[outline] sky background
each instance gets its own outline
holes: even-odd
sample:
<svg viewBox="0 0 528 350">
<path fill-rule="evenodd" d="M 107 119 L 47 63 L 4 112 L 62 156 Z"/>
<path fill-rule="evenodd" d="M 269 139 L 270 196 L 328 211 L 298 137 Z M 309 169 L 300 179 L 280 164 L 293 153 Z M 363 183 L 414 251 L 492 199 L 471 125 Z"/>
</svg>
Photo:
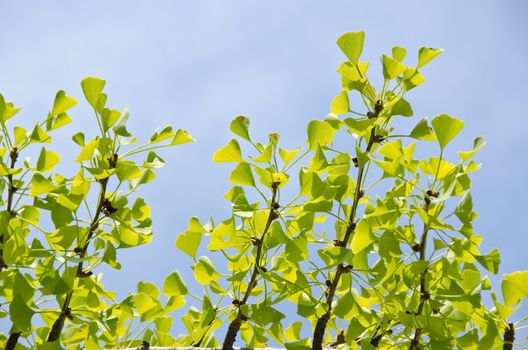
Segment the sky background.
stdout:
<svg viewBox="0 0 528 350">
<path fill-rule="evenodd" d="M 425 69 L 426 83 L 408 95 L 417 119 L 447 113 L 465 120 L 466 127 L 451 149 L 469 149 L 475 136 L 483 135 L 488 144 L 476 158 L 484 167 L 472 176 L 475 208 L 479 215 L 475 231 L 484 235 L 483 252 L 498 247 L 502 254 L 501 274 L 528 268 L 528 204 L 528 164 L 527 147 L 528 118 L 524 104 L 528 101 L 528 39 L 528 1 L 444 1 L 427 4 L 423 1 L 243 1 L 36 1 L 0 0 L 0 92 L 22 109 L 19 120 L 29 126 L 38 119 L 43 119 L 52 105 L 55 92 L 61 88 L 82 102 L 70 113 L 76 122 L 66 128 L 54 149 L 66 152 L 65 161 L 72 160 L 77 150 L 68 136 L 80 129 L 93 136 L 97 128 L 80 89 L 80 79 L 92 75 L 107 79 L 108 106 L 119 109 L 128 104 L 131 116 L 129 129 L 140 139 L 149 137 L 151 131 L 166 124 L 189 130 L 198 142 L 161 153 L 167 164 L 159 173 L 157 181 L 143 189 L 143 195 L 152 207 L 155 235 L 151 245 L 121 252 L 122 271 L 105 271 L 104 284 L 124 297 L 141 279 L 161 283 L 167 274 L 178 268 L 190 282 L 190 262 L 174 246 L 174 239 L 186 226 L 190 216 L 223 218 L 230 212 L 229 203 L 222 198 L 229 187 L 227 179 L 231 167 L 212 163 L 211 154 L 230 139 L 229 122 L 237 114 L 251 117 L 251 128 L 256 139 L 264 139 L 269 132 L 279 131 L 285 148 L 293 148 L 305 142 L 305 126 L 309 120 L 323 118 L 329 111 L 329 103 L 339 91 L 340 83 L 336 68 L 345 58 L 334 43 L 343 32 L 365 30 L 366 40 L 362 58 L 371 62 L 370 75 L 379 70 L 378 57 L 396 45 L 408 47 L 408 64 L 415 64 L 419 46 L 441 47 L 447 50 Z"/>
</svg>

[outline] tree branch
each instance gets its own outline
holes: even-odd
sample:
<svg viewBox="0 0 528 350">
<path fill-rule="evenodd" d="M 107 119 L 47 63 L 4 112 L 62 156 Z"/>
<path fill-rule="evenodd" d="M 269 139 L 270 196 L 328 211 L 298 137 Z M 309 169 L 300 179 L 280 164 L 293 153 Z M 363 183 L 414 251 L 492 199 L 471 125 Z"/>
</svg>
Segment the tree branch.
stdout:
<svg viewBox="0 0 528 350">
<path fill-rule="evenodd" d="M 318 318 L 314 329 L 312 345 L 312 350 L 322 350 L 322 345 L 328 322 L 331 316 L 332 304 L 342 274 L 348 269 L 342 263 L 337 266 L 335 275 L 326 291 L 326 303 L 328 307 L 328 311 Z M 336 239 L 335 245 L 345 248 L 348 246 L 351 236 L 355 231 L 356 225 L 355 220 L 359 201 L 364 195 L 362 188 L 364 180 L 365 164 L 361 164 L 358 171 L 355 192 L 351 212 L 349 217 L 346 231 L 343 240 Z M 374 126 L 371 131 L 368 143 L 365 152 L 368 153 L 372 150 L 374 143 L 379 141 L 375 132 L 376 126 Z M 370 118 L 378 118 L 383 108 L 382 100 L 378 100 L 374 107 L 374 112 L 368 112 L 367 115 Z"/>
<path fill-rule="evenodd" d="M 103 179 L 99 180 L 100 185 L 100 189 L 97 207 L 93 218 L 90 224 L 88 234 L 85 242 L 79 253 L 79 258 L 84 258 L 85 257 L 91 240 L 97 228 L 98 228 L 101 214 L 104 215 L 105 209 L 108 203 L 105 197 L 109 177 Z M 60 337 L 66 318 L 72 318 L 70 306 L 74 291 L 73 289 L 67 294 L 61 309 L 58 319 L 53 323 L 47 341 L 50 342 L 56 341 Z M 80 278 L 88 277 L 92 274 L 84 271 L 83 266 L 83 261 L 79 261 L 77 268 L 76 277 Z M 108 158 L 109 164 L 109 168 L 114 169 L 117 163 L 117 153 Z"/>
<path fill-rule="evenodd" d="M 420 300 L 417 311 L 416 311 L 415 315 L 421 315 L 426 301 L 429 300 L 430 296 L 429 292 L 426 289 L 426 281 L 427 267 L 420 275 Z M 426 251 L 427 239 L 429 228 L 425 222 L 424 225 L 420 243 L 419 246 L 419 261 L 426 261 Z M 420 337 L 422 333 L 423 329 L 419 327 L 415 330 L 414 337 L 410 345 L 409 350 L 419 350 Z M 435 196 L 432 190 L 428 190 L 425 199 L 424 211 L 428 213 L 430 205 L 430 200 L 429 196 Z"/>
<path fill-rule="evenodd" d="M 276 199 L 279 183 L 274 182 L 272 185 L 272 195 L 268 217 L 263 233 L 257 242 L 257 250 L 255 259 L 255 263 L 250 280 L 243 299 L 237 303 L 238 309 L 237 315 L 234 320 L 230 323 L 223 343 L 222 350 L 232 350 L 237 335 L 240 329 L 242 321 L 246 319 L 240 308 L 242 305 L 246 304 L 252 291 L 256 285 L 259 273 L 259 269 L 261 269 L 260 263 L 264 239 L 272 223 L 277 217 L 278 204 Z"/>
<path fill-rule="evenodd" d="M 503 339 L 504 339 L 503 350 L 511 350 L 513 349 L 513 345 L 515 338 L 515 330 L 514 325 L 513 323 L 509 323 L 505 330 L 504 336 Z"/>
<path fill-rule="evenodd" d="M 13 202 L 13 197 L 15 193 L 18 189 L 13 185 L 13 174 L 7 175 L 8 181 L 8 190 L 7 207 L 7 211 L 11 217 L 15 216 L 12 206 Z M 14 332 L 9 335 L 9 338 L 6 344 L 5 350 L 13 350 L 16 346 L 20 337 L 21 332 Z M 16 162 L 18 158 L 18 147 L 12 147 L 10 154 L 10 169 L 14 169 Z M 3 258 L 3 249 L 0 249 L 0 271 L 8 267 Z M 4 238 L 3 233 L 0 237 L 0 243 L 4 243 Z"/>
</svg>

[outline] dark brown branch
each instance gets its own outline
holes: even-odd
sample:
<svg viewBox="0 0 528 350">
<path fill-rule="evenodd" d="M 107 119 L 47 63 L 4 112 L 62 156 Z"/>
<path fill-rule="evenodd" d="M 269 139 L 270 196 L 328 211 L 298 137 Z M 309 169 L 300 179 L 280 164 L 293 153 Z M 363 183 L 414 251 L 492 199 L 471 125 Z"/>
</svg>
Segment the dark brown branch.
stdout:
<svg viewBox="0 0 528 350">
<path fill-rule="evenodd" d="M 514 325 L 513 323 L 509 323 L 505 330 L 504 336 L 503 339 L 504 339 L 503 350 L 511 350 L 513 349 L 513 345 L 515 338 L 515 332 Z"/>
<path fill-rule="evenodd" d="M 7 175 L 8 183 L 7 212 L 13 216 L 14 216 L 12 205 L 13 201 L 13 197 L 15 193 L 18 189 L 13 185 L 13 174 Z M 16 162 L 18 158 L 18 147 L 13 147 L 10 152 L 10 164 L 9 168 L 14 169 Z M 3 257 L 3 249 L 0 249 L 0 273 L 3 269 L 8 267 L 6 263 L 4 262 Z M 3 232 L 0 236 L 0 243 L 4 243 L 5 240 Z"/>
<path fill-rule="evenodd" d="M 326 301 L 328 311 L 317 320 L 314 330 L 312 344 L 312 350 L 322 350 L 322 344 L 323 342 L 327 324 L 331 316 L 332 304 L 342 274 L 345 268 L 343 264 L 339 264 L 332 282 L 328 287 L 326 291 L 327 296 Z M 338 236 L 335 245 L 345 248 L 347 247 L 351 237 L 355 230 L 356 226 L 355 222 L 359 201 L 364 195 L 362 188 L 364 180 L 365 164 L 361 164 L 359 167 L 356 182 L 356 187 L 352 207 L 344 237 L 341 241 Z M 375 132 L 376 126 L 374 126 L 371 131 L 368 143 L 365 152 L 369 153 L 375 143 L 380 141 Z M 369 118 L 378 118 L 383 109 L 383 103 L 379 99 L 375 104 L 373 112 L 368 112 L 367 114 Z"/>
<path fill-rule="evenodd" d="M 430 297 L 429 293 L 426 289 L 426 281 L 427 267 L 420 275 L 420 300 L 417 311 L 414 313 L 417 315 L 421 315 L 423 311 L 424 306 L 426 302 Z M 426 261 L 426 253 L 427 239 L 429 228 L 425 222 L 424 225 L 420 243 L 419 246 L 419 261 Z M 419 350 L 420 337 L 423 331 L 419 326 L 415 331 L 414 337 L 410 345 L 409 350 Z M 429 190 L 425 198 L 425 202 L 424 209 L 427 214 L 429 210 L 430 204 L 429 192 L 433 193 Z"/>
<path fill-rule="evenodd" d="M 96 230 L 99 226 L 101 215 L 104 215 L 105 211 L 106 200 L 105 196 L 109 178 L 108 177 L 100 180 L 100 189 L 97 207 L 95 214 L 90 224 L 88 234 L 85 242 L 79 253 L 79 258 L 84 258 L 85 257 L 91 240 Z M 62 306 L 59 316 L 52 326 L 47 341 L 50 342 L 56 341 L 60 337 L 66 318 L 72 318 L 70 306 L 74 291 L 74 289 L 67 294 Z M 83 261 L 79 261 L 77 268 L 76 277 L 79 278 L 89 277 L 92 273 L 84 271 L 83 266 Z M 110 168 L 115 168 L 117 161 L 117 154 L 114 154 L 109 160 Z"/>
<path fill-rule="evenodd" d="M 245 318 L 239 306 L 246 304 L 252 291 L 255 287 L 257 283 L 257 278 L 259 274 L 259 270 L 262 269 L 260 263 L 265 235 L 266 235 L 273 221 L 278 217 L 277 213 L 278 205 L 276 199 L 279 183 L 272 183 L 272 196 L 267 221 L 262 234 L 260 238 L 255 241 L 257 248 L 254 267 L 243 299 L 237 303 L 238 307 L 237 317 L 230 323 L 223 343 L 222 350 L 232 350 L 242 322 Z"/>
<path fill-rule="evenodd" d="M 15 214 L 12 207 L 13 203 L 13 199 L 14 195 L 18 189 L 13 184 L 13 174 L 7 175 L 8 181 L 7 211 L 12 217 L 16 215 Z M 9 335 L 9 338 L 5 348 L 7 350 L 13 350 L 16 346 L 18 342 L 21 332 L 14 332 Z M 12 147 L 10 154 L 10 164 L 9 168 L 14 170 L 16 162 L 18 158 L 18 147 Z M 0 271 L 8 267 L 3 258 L 3 249 L 0 249 Z M 0 237 L 0 243 L 4 243 L 4 236 L 3 233 Z"/>
<path fill-rule="evenodd" d="M 11 333 L 5 347 L 5 350 L 14 350 L 18 342 L 21 332 L 13 332 L 15 333 Z"/>
</svg>

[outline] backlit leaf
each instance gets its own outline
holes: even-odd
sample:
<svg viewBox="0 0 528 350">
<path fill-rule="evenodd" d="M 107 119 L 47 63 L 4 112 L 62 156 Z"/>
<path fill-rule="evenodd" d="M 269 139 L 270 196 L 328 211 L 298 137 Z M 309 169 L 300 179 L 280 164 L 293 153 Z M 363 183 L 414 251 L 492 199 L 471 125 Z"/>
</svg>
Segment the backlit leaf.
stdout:
<svg viewBox="0 0 528 350">
<path fill-rule="evenodd" d="M 221 148 L 216 151 L 213 155 L 213 162 L 241 162 L 242 160 L 241 150 L 238 142 L 233 139 L 227 144 Z"/>
<path fill-rule="evenodd" d="M 365 33 L 362 31 L 358 32 L 348 32 L 339 37 L 337 41 L 337 44 L 342 51 L 352 63 L 357 64 L 360 57 L 363 49 Z"/>
</svg>

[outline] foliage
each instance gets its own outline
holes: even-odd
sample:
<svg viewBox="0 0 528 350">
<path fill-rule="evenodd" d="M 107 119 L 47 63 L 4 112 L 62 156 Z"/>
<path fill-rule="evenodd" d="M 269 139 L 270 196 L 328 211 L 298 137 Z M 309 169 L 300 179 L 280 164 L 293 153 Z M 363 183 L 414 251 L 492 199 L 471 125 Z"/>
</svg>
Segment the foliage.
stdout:
<svg viewBox="0 0 528 350">
<path fill-rule="evenodd" d="M 9 127 L 9 121 L 20 110 L 0 96 L 0 121 L 2 128 L 1 188 L 4 208 L 0 214 L 1 226 L 0 295 L 2 299 L 0 317 L 9 317 L 12 325 L 8 336 L 2 335 L 0 342 L 6 349 L 34 348 L 45 349 L 78 348 L 82 345 L 92 349 L 135 343 L 134 318 L 144 323 L 155 319 L 159 329 L 167 328 L 162 316 L 185 304 L 183 298 L 175 292 L 163 306 L 156 298 L 156 287 L 148 283 L 139 283 L 137 292 L 119 303 L 115 299 L 115 293 L 104 289 L 101 274 L 94 274 L 98 266 L 104 263 L 115 269 L 122 268 L 116 256 L 120 250 L 148 243 L 152 236 L 152 224 L 149 205 L 137 194 L 143 186 L 155 179 L 155 170 L 163 165 L 164 161 L 154 150 L 194 141 L 187 132 L 166 127 L 154 133 L 147 143 L 134 147 L 136 140 L 127 129 L 128 110 L 121 112 L 106 106 L 107 95 L 103 91 L 105 80 L 89 77 L 81 82 L 85 97 L 94 112 L 100 134 L 90 139 L 82 131 L 73 135 L 72 139 L 80 148 L 75 161 L 78 165 L 78 171 L 71 175 L 59 174 L 56 170 L 62 160 L 58 153 L 39 144 L 52 143 L 51 132 L 71 122 L 69 111 L 78 102 L 63 91 L 57 92 L 53 105 L 45 120 L 38 123 L 29 131 L 20 126 Z M 36 162 L 27 157 L 20 165 L 19 157 L 26 153 L 31 154 L 40 146 Z"/>
<path fill-rule="evenodd" d="M 397 46 L 381 58 L 383 85 L 377 90 L 367 75 L 369 63 L 360 60 L 364 42 L 364 32 L 343 34 L 336 42 L 348 59 L 337 68 L 341 78 L 341 90 L 331 103 L 329 116 L 307 123 L 307 145 L 285 150 L 274 132 L 262 143 L 252 138 L 247 117 L 237 116 L 229 126 L 236 137 L 215 152 L 212 161 L 234 165 L 228 180 L 233 186 L 225 195 L 232 208 L 232 215 L 218 222 L 191 217 L 187 229 L 176 237 L 176 247 L 186 255 L 203 296 L 191 292 L 176 270 L 167 276 L 161 288 L 152 283 L 140 281 L 135 292 L 120 301 L 104 287 L 96 268 L 103 263 L 119 270 L 117 251 L 148 243 L 152 235 L 149 206 L 136 193 L 155 178 L 154 171 L 165 163 L 155 150 L 193 141 L 187 132 L 166 127 L 154 133 L 147 143 L 135 147 L 136 140 L 127 129 L 128 112 L 108 108 L 103 79 L 87 78 L 80 84 L 96 118 L 99 134 L 91 139 L 80 132 L 71 138 L 81 148 L 75 161 L 80 168 L 73 175 L 62 175 L 56 170 L 62 159 L 58 153 L 39 144 L 52 142 L 50 132 L 71 122 L 69 111 L 78 101 L 59 90 L 47 118 L 29 131 L 9 124 L 19 109 L 0 95 L 1 153 L 0 172 L 3 210 L 0 214 L 0 316 L 12 322 L 9 334 L 0 336 L 0 344 L 7 349 L 81 349 L 130 348 L 144 345 L 214 347 L 232 348 L 237 337 L 250 347 L 262 347 L 274 342 L 291 349 L 319 349 L 328 346 L 350 349 L 402 348 L 413 349 L 512 349 L 516 330 L 527 320 L 514 314 L 528 294 L 528 271 L 514 272 L 503 277 L 501 298 L 492 289 L 486 273 L 497 274 L 500 261 L 499 251 L 480 252 L 482 236 L 475 233 L 470 174 L 480 167 L 472 158 L 486 143 L 478 136 L 470 150 L 458 152 L 457 159 L 446 160 L 450 144 L 463 128 L 464 122 L 446 114 L 418 120 L 408 132 L 396 129 L 400 119 L 414 116 L 406 94 L 426 81 L 420 70 L 441 53 L 442 49 L 420 48 L 416 68 L 404 63 L 406 49 Z M 173 336 L 173 313 L 190 298 L 194 301 L 181 318 L 187 334 Z M 26 159 L 20 167 L 19 155 L 36 151 L 37 162 Z"/>
<path fill-rule="evenodd" d="M 394 47 L 391 55 L 381 56 L 383 84 L 378 91 L 366 75 L 370 64 L 360 60 L 364 42 L 364 32 L 344 34 L 336 41 L 348 60 L 340 65 L 341 90 L 331 103 L 331 112 L 326 118 L 309 122 L 307 126 L 307 149 L 286 150 L 280 147 L 277 134 L 271 134 L 267 143 L 257 143 L 250 136 L 248 118 L 240 116 L 231 121 L 231 131 L 237 136 L 213 155 L 213 161 L 235 164 L 229 180 L 234 186 L 224 195 L 232 204 L 232 215 L 216 225 L 199 226 L 195 217 L 196 230 L 189 229 L 178 237 L 176 245 L 192 258 L 195 278 L 205 289 L 202 312 L 190 311 L 184 318 L 190 334 L 181 339 L 180 345 L 218 346 L 222 335 L 217 340 L 212 332 L 229 321 L 222 347 L 231 350 L 238 335 L 248 347 L 264 347 L 271 341 L 285 345 L 287 349 L 320 349 L 324 346 L 370 349 L 379 348 L 492 349 L 512 346 L 509 336 L 519 324 L 508 323 L 521 300 L 528 296 L 526 271 L 504 276 L 502 302 L 492 293 L 494 308 L 485 307 L 486 293 L 492 288 L 486 272 L 497 273 L 500 260 L 498 250 L 482 253 L 479 248 L 483 237 L 474 232 L 473 222 L 478 216 L 473 210 L 470 174 L 480 167 L 472 158 L 486 144 L 482 138 L 476 138 L 472 150 L 458 152 L 458 159 L 446 160 L 444 151 L 463 128 L 463 121 L 446 114 L 419 120 L 410 131 L 397 131 L 398 119 L 413 116 L 411 104 L 405 98 L 408 92 L 425 82 L 421 69 L 441 53 L 440 49 L 420 48 L 416 68 L 405 64 L 406 48 Z M 218 250 L 225 261 L 217 271 L 207 257 L 195 257 L 199 244 L 207 244 L 208 257 Z M 298 319 L 286 316 L 294 310 Z M 420 152 L 434 156 L 418 157 Z M 366 112 L 357 109 L 362 104 Z M 238 140 L 249 147 L 247 151 Z"/>
</svg>

